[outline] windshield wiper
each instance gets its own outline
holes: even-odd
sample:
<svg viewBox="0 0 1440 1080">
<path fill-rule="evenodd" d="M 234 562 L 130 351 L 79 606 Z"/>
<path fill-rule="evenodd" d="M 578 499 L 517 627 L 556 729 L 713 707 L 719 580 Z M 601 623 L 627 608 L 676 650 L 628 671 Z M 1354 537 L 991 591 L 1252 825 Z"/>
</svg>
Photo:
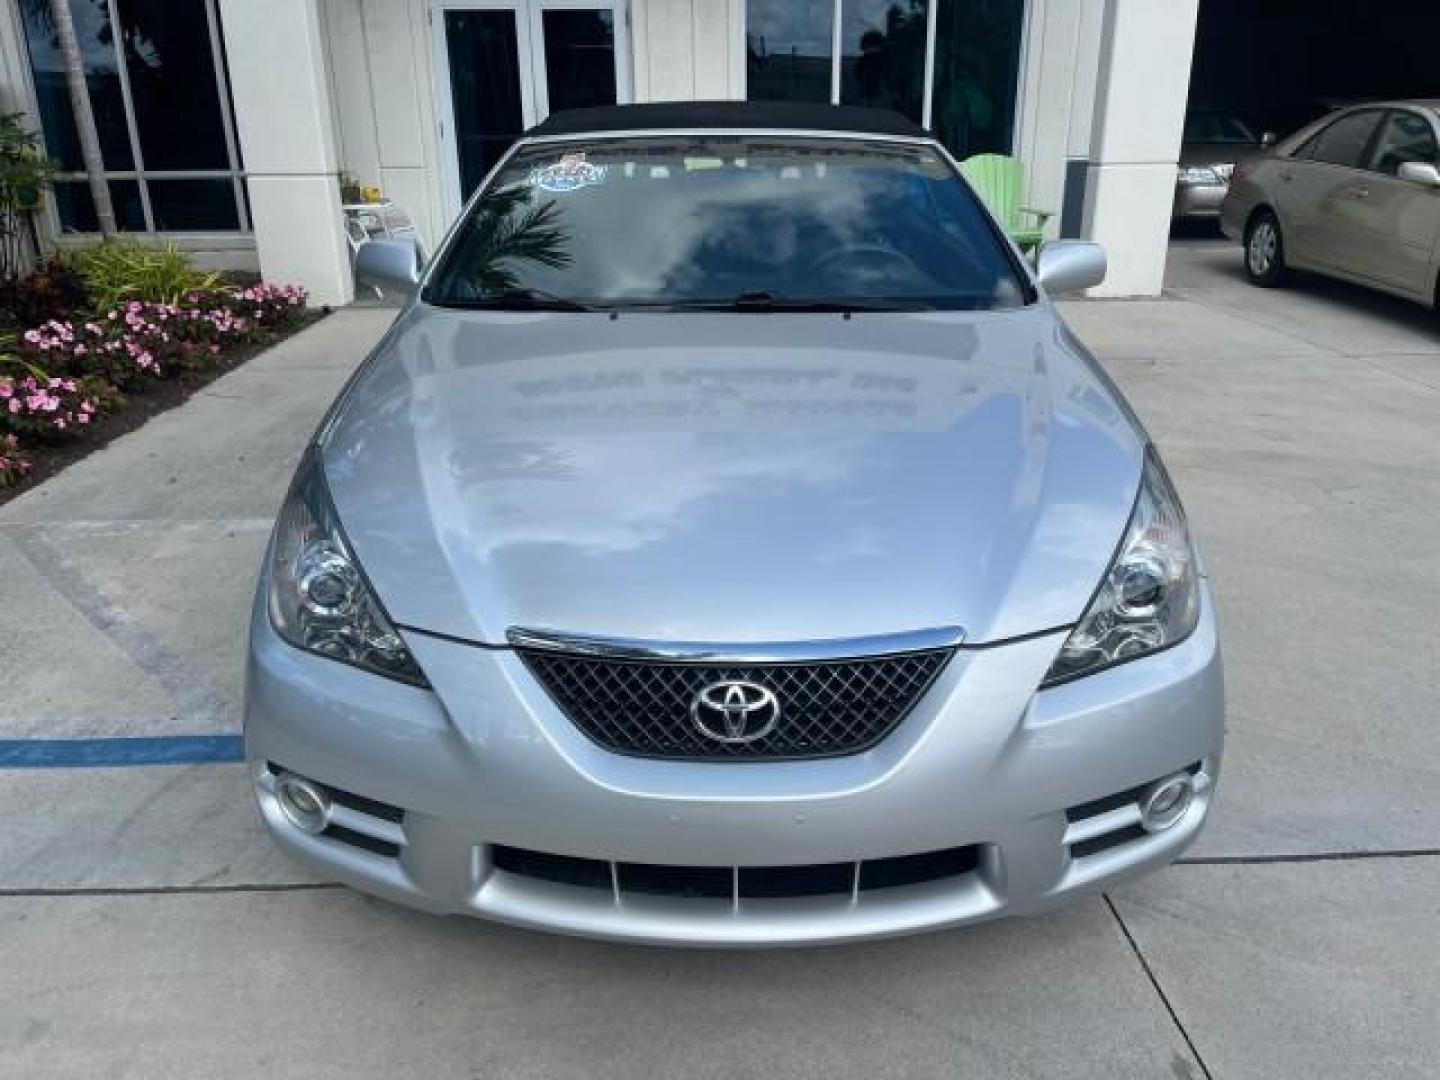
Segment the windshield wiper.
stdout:
<svg viewBox="0 0 1440 1080">
<path fill-rule="evenodd" d="M 545 311 L 595 311 L 600 309 L 583 303 L 533 288 L 512 288 L 488 295 L 474 297 L 437 299 L 433 301 L 437 306 L 470 309 Z"/>
<path fill-rule="evenodd" d="M 766 290 L 752 290 L 739 293 L 728 301 L 680 301 L 675 304 L 677 308 L 696 310 L 724 310 L 766 312 L 862 312 L 869 311 L 892 312 L 933 310 L 933 306 L 922 301 L 897 301 L 842 297 L 792 298 Z"/>
</svg>

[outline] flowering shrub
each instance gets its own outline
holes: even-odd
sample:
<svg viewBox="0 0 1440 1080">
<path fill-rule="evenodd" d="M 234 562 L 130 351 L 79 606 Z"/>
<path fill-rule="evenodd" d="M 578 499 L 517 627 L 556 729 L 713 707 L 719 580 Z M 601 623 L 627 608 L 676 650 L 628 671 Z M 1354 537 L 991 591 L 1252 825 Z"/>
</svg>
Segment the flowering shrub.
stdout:
<svg viewBox="0 0 1440 1080">
<path fill-rule="evenodd" d="M 43 377 L 29 374 L 22 377 L 0 377 L 0 413 L 12 432 L 35 435 L 42 438 L 55 438 L 73 434 L 91 422 L 98 409 L 96 398 L 88 393 L 76 379 L 65 377 Z"/>
<path fill-rule="evenodd" d="M 226 347 L 255 340 L 288 326 L 303 314 L 306 296 L 302 287 L 259 285 L 244 289 L 189 293 L 183 304 L 126 302 L 80 324 L 55 319 L 24 333 L 21 346 L 28 358 L 47 371 L 103 377 L 122 389 L 135 387 L 149 378 L 162 378 L 208 366 Z"/>
<path fill-rule="evenodd" d="M 10 487 L 19 484 L 30 470 L 31 462 L 21 453 L 17 436 L 11 435 L 0 436 L 0 488 Z"/>
<path fill-rule="evenodd" d="M 298 323 L 304 316 L 307 297 L 303 287 L 259 284 L 244 288 L 192 288 L 174 302 L 121 301 L 85 317 L 51 317 L 14 338 L 0 334 L 0 489 L 22 484 L 33 465 L 20 440 L 35 450 L 35 443 L 51 443 L 80 434 L 99 416 L 123 402 L 122 390 L 138 389 L 156 380 L 176 377 L 187 371 L 213 370 L 234 347 L 265 341 Z M 36 460 L 44 471 L 51 451 Z"/>
<path fill-rule="evenodd" d="M 262 282 L 247 288 L 233 291 L 231 305 L 237 313 L 252 320 L 256 326 L 262 326 L 271 331 L 285 327 L 298 319 L 305 309 L 307 294 L 303 287 L 295 285 L 276 285 Z"/>
</svg>

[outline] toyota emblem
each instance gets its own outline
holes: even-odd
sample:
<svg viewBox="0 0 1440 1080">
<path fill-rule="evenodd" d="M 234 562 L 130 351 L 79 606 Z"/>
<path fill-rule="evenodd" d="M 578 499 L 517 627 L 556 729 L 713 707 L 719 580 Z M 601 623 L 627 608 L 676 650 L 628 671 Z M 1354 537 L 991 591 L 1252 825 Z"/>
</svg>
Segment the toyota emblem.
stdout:
<svg viewBox="0 0 1440 1080">
<path fill-rule="evenodd" d="M 696 728 L 707 738 L 726 744 L 744 744 L 756 741 L 771 733 L 779 721 L 781 710 L 779 700 L 771 690 L 754 682 L 739 680 L 723 680 L 705 685 L 696 693 L 691 706 L 691 715 Z"/>
</svg>

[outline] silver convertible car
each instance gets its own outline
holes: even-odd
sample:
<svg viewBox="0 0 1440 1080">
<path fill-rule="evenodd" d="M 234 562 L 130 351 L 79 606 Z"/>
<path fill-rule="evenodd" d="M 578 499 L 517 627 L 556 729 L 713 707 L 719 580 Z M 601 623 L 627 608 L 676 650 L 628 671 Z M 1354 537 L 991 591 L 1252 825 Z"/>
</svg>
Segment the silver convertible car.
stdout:
<svg viewBox="0 0 1440 1080">
<path fill-rule="evenodd" d="M 392 327 L 345 388 L 304 454 L 265 557 L 251 628 L 244 717 L 261 815 L 281 847 L 329 877 L 415 907 L 564 932 L 656 943 L 763 945 L 866 939 L 1038 911 L 1171 861 L 1196 838 L 1213 799 L 1222 745 L 1222 675 L 1213 604 L 1176 492 L 1144 430 L 1046 295 L 1099 283 L 1105 259 L 1090 243 L 1049 243 L 1033 269 L 1016 254 L 936 140 L 895 114 L 832 107 L 693 104 L 615 107 L 558 114 L 526 134 L 495 166 L 424 270 L 413 247 L 377 241 L 357 256 L 362 278 L 411 295 Z"/>
</svg>

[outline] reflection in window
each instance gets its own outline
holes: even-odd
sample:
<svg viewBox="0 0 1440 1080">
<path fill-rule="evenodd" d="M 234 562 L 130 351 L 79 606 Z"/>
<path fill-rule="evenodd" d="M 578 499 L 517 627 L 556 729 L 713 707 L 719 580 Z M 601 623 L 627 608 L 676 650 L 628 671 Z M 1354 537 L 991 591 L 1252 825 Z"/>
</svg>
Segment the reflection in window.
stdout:
<svg viewBox="0 0 1440 1080">
<path fill-rule="evenodd" d="M 98 220 L 92 196 L 87 181 L 56 181 L 52 193 L 61 219 L 67 229 L 82 232 L 98 231 Z M 128 232 L 143 232 L 146 227 L 137 180 L 110 180 L 109 185 L 112 204 L 120 230 Z"/>
<path fill-rule="evenodd" d="M 931 121 L 932 129 L 944 145 L 960 160 L 978 153 L 1009 153 L 1012 149 L 1015 101 L 1023 21 L 1023 0 L 937 0 L 936 52 Z"/>
<path fill-rule="evenodd" d="M 743 304 L 865 306 L 904 310 L 1010 308 L 1025 300 L 1013 267 L 969 189 L 931 148 L 815 137 L 777 141 L 763 136 L 692 135 L 591 141 L 525 148 L 509 160 L 458 228 L 456 240 L 426 286 L 430 303 L 485 307 L 655 306 L 730 309 Z"/>
<path fill-rule="evenodd" d="M 1369 167 L 1374 171 L 1393 176 L 1398 174 L 1400 165 L 1413 162 L 1435 164 L 1440 156 L 1433 131 L 1427 121 L 1417 113 L 1392 111 L 1388 115 L 1375 144 Z"/>
<path fill-rule="evenodd" d="M 175 169 L 225 169 L 229 166 L 213 52 L 209 46 L 209 27 L 204 3 L 175 4 L 173 0 L 119 0 L 118 7 L 123 34 L 126 66 L 146 170 Z"/>
<path fill-rule="evenodd" d="M 833 0 L 749 0 L 746 34 L 748 94 L 749 100 L 830 102 L 832 91 Z"/>
<path fill-rule="evenodd" d="M 747 0 L 747 97 L 752 100 L 787 100 L 842 103 L 892 109 L 928 126 L 957 157 L 1011 150 L 1025 0 Z M 934 68 L 932 84 L 926 85 L 926 51 L 933 44 Z M 834 55 L 833 36 L 839 19 L 840 56 Z M 934 39 L 930 39 L 929 17 L 934 19 Z"/>
<path fill-rule="evenodd" d="M 120 88 L 113 33 L 106 0 L 70 0 L 77 38 L 85 66 L 88 87 L 106 169 L 128 170 L 134 167 Z M 66 80 L 64 61 L 51 22 L 48 4 L 29 0 L 20 6 L 27 37 L 41 121 L 48 153 L 66 170 L 82 170 L 83 163 Z"/>
<path fill-rule="evenodd" d="M 249 227 L 227 93 L 223 99 L 217 72 L 223 72 L 216 0 L 116 0 L 121 33 L 111 24 L 109 0 L 70 0 L 118 226 L 125 231 L 232 231 Z M 83 177 L 83 163 L 60 50 L 46 0 L 23 0 L 20 7 L 47 151 L 62 164 L 53 200 L 62 230 L 88 232 L 98 229 L 94 205 Z"/>
<path fill-rule="evenodd" d="M 846 0 L 842 7 L 841 103 L 895 110 L 919 123 L 923 121 L 925 57 L 927 34 L 926 0 Z"/>
</svg>

